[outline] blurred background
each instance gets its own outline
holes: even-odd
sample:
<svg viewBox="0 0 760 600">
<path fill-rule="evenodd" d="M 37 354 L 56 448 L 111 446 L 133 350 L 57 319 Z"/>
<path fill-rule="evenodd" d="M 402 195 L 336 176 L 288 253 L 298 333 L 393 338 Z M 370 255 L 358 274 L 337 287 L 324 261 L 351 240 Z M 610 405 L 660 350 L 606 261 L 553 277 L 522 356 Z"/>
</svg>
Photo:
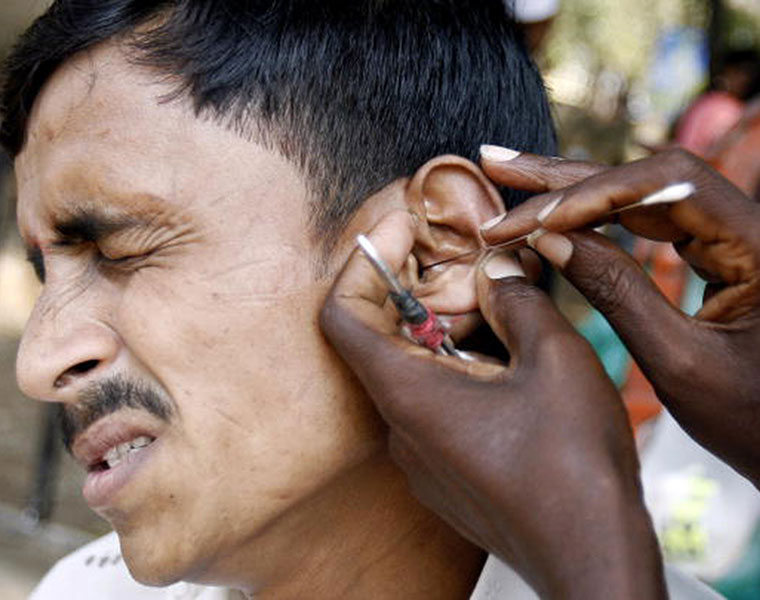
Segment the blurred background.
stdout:
<svg viewBox="0 0 760 600">
<path fill-rule="evenodd" d="M 552 97 L 563 155 L 614 164 L 646 156 L 654 150 L 678 143 L 707 158 L 751 194 L 758 195 L 760 168 L 746 158 L 760 151 L 752 137 L 760 112 L 751 100 L 759 91 L 760 0 L 518 0 L 519 13 Z M 62 449 L 55 433 L 54 411 L 23 398 L 15 387 L 14 358 L 20 330 L 39 290 L 14 229 L 14 194 L 9 161 L 0 153 L 0 597 L 6 600 L 24 599 L 45 571 L 60 557 L 108 528 L 85 507 L 80 494 L 82 475 Z M 645 485 L 666 558 L 714 585 L 730 599 L 760 598 L 760 504 L 756 490 L 690 446 L 661 414 L 657 402 L 609 328 L 561 281 L 556 281 L 555 293 L 564 308 L 601 353 L 606 367 L 624 392 L 644 455 Z M 671 300 L 689 310 L 701 288 L 667 248 L 636 243 L 617 231 L 610 231 L 648 267 Z M 0 56 L 5 55 L 17 35 L 50 3 L 44 0 L 3 0 L 0 4 Z"/>
<path fill-rule="evenodd" d="M 82 473 L 60 448 L 58 438 L 46 435 L 52 415 L 47 408 L 22 397 L 15 384 L 14 364 L 19 335 L 38 290 L 34 275 L 26 264 L 25 253 L 15 232 L 14 194 L 9 161 L 0 150 L 0 599 L 19 600 L 27 597 L 35 584 L 57 559 L 83 544 L 93 536 L 109 530 L 88 508 L 81 498 Z M 0 5 L 0 55 L 4 56 L 20 32 L 51 3 L 46 0 L 1 0 Z"/>
</svg>

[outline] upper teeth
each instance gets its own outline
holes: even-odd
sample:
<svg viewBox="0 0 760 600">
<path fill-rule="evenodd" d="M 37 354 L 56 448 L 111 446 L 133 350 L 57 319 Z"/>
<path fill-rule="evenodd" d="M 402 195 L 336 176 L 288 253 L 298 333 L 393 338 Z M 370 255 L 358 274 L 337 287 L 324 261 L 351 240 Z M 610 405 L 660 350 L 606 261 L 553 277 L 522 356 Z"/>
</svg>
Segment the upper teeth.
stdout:
<svg viewBox="0 0 760 600">
<path fill-rule="evenodd" d="M 150 444 L 153 440 L 151 437 L 145 436 L 140 436 L 129 442 L 126 442 L 112 448 L 104 455 L 103 460 L 107 463 L 109 468 L 113 468 L 118 464 L 126 457 L 128 453 L 138 450 L 145 447 Z"/>
</svg>

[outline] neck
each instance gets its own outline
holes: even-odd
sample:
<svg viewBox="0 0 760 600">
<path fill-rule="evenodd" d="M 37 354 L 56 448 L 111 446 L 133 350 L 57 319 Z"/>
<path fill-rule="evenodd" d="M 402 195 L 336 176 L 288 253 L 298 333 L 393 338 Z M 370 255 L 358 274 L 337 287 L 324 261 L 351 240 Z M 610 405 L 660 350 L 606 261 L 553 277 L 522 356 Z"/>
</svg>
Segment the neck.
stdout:
<svg viewBox="0 0 760 600">
<path fill-rule="evenodd" d="M 477 581 L 485 559 L 484 553 L 461 537 L 435 515 L 424 508 L 411 497 L 404 475 L 383 455 L 353 470 L 298 510 L 298 515 L 287 515 L 264 536 L 276 538 L 277 549 L 268 548 L 267 555 L 278 557 L 263 583 L 260 575 L 245 591 L 260 600 L 287 598 L 371 598 L 375 599 L 418 598 L 457 599 L 468 598 Z"/>
</svg>

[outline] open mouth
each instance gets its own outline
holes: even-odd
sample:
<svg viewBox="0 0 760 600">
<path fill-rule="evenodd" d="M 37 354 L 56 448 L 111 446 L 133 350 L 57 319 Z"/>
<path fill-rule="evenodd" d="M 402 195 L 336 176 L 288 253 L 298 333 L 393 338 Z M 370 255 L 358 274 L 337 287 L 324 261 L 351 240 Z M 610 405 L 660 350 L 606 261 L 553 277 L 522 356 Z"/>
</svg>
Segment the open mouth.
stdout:
<svg viewBox="0 0 760 600">
<path fill-rule="evenodd" d="M 76 438 L 72 446 L 72 454 L 87 472 L 83 488 L 83 493 L 85 500 L 91 508 L 103 515 L 103 511 L 111 510 L 119 503 L 122 490 L 146 470 L 162 443 L 160 439 L 166 427 L 138 411 L 123 411 L 104 417 L 93 424 Z"/>
<path fill-rule="evenodd" d="M 97 472 L 106 471 L 115 467 L 123 461 L 133 457 L 140 452 L 152 444 L 156 438 L 150 436 L 142 435 L 131 440 L 112 447 L 99 459 L 90 464 L 88 468 L 88 472 Z"/>
</svg>

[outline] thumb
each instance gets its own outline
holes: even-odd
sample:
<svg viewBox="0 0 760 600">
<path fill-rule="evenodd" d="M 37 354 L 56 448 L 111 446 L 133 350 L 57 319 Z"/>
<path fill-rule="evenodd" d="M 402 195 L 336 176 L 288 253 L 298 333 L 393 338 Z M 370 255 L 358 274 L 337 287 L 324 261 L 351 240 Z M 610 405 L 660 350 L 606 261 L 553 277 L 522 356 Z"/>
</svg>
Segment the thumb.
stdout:
<svg viewBox="0 0 760 600">
<path fill-rule="evenodd" d="M 541 349 L 554 346 L 556 341 L 567 350 L 569 344 L 583 341 L 571 325 L 555 306 L 547 294 L 537 287 L 528 283 L 524 277 L 514 275 L 519 273 L 514 266 L 516 260 L 512 253 L 501 251 L 489 255 L 483 262 L 478 274 L 477 284 L 479 305 L 483 316 L 495 334 L 509 350 L 511 357 L 510 368 L 519 368 L 521 364 L 531 364 L 542 354 Z"/>
<path fill-rule="evenodd" d="M 429 374 L 438 370 L 445 372 L 435 361 L 433 353 L 398 336 L 398 316 L 386 301 L 389 292 L 386 285 L 362 252 L 355 250 L 338 276 L 326 298 L 319 316 L 319 324 L 328 341 L 361 382 L 383 416 L 390 423 L 406 425 L 416 419 L 419 414 L 428 414 L 437 399 L 414 391 L 420 382 L 433 381 L 442 377 Z M 406 211 L 393 211 L 382 219 L 367 236 L 393 272 L 398 273 L 406 263 L 414 242 L 414 221 Z"/>
<path fill-rule="evenodd" d="M 550 260 L 575 287 L 604 315 L 621 338 L 642 369 L 648 374 L 671 368 L 667 363 L 673 359 L 673 340 L 686 339 L 691 328 L 690 319 L 668 301 L 637 262 L 628 254 L 602 235 L 591 231 L 561 234 L 550 233 L 531 241 L 535 250 Z"/>
<path fill-rule="evenodd" d="M 387 332 L 395 331 L 396 325 L 394 318 L 389 320 L 383 308 L 388 296 L 388 288 L 367 257 L 356 247 L 337 277 L 328 295 L 320 316 L 320 323 L 323 331 L 331 338 L 343 340 L 346 336 L 342 330 L 344 313 L 350 314 L 356 319 L 380 331 Z M 413 247 L 415 224 L 410 214 L 405 211 L 395 210 L 384 216 L 367 235 L 373 246 L 394 273 L 398 274 L 404 267 Z"/>
</svg>

